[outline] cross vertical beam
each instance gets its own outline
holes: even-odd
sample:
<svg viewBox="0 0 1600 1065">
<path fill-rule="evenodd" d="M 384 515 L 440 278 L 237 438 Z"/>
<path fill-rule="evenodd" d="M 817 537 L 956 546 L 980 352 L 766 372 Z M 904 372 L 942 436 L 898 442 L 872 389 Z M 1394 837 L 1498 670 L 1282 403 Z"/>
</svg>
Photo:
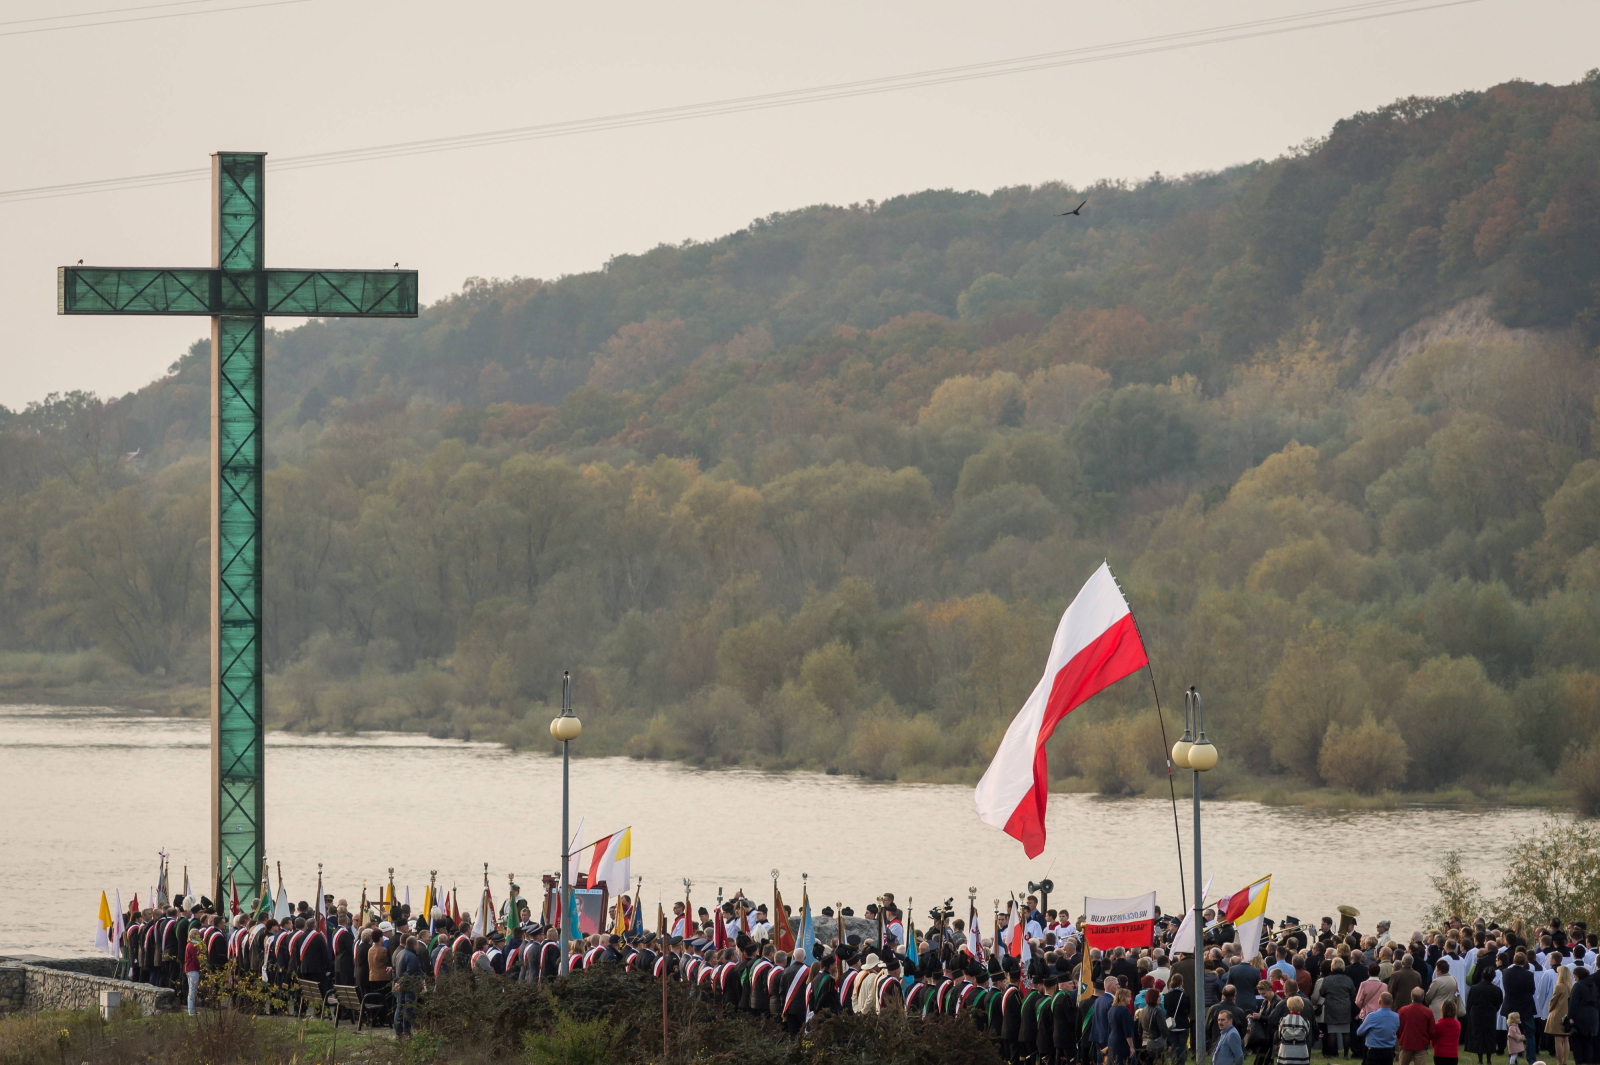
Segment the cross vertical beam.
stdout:
<svg viewBox="0 0 1600 1065">
<path fill-rule="evenodd" d="M 210 268 L 64 266 L 58 269 L 58 313 L 65 315 L 204 315 L 212 318 L 211 553 L 212 885 L 219 900 L 230 868 L 251 884 L 262 867 L 265 829 L 262 627 L 264 425 L 263 408 L 264 316 L 415 318 L 418 313 L 418 275 L 410 270 L 267 269 L 264 262 L 265 153 L 215 153 L 212 157 L 212 260 Z"/>
<path fill-rule="evenodd" d="M 212 852 L 214 869 L 259 870 L 265 848 L 264 749 L 264 676 L 262 658 L 263 375 L 265 322 L 259 312 L 212 317 L 211 586 Z M 258 287 L 264 287 L 264 154 L 216 153 L 212 156 L 214 305 L 250 311 L 264 306 Z"/>
</svg>

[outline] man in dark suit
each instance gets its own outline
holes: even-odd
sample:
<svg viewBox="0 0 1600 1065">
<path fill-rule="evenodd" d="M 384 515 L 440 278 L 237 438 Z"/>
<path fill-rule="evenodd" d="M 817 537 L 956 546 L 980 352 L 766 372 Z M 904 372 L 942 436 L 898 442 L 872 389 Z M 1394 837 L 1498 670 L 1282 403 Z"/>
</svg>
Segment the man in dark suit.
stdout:
<svg viewBox="0 0 1600 1065">
<path fill-rule="evenodd" d="M 1236 988 L 1231 983 L 1221 988 L 1221 1000 L 1207 1011 L 1205 1025 L 1208 1047 L 1216 1047 L 1218 1037 L 1218 1014 L 1225 1012 L 1229 1014 L 1236 1029 L 1242 1032 L 1248 1028 L 1248 1014 L 1237 1002 Z"/>
<path fill-rule="evenodd" d="M 1519 950 L 1513 957 L 1513 964 L 1502 971 L 1504 999 L 1501 1009 L 1502 1016 L 1508 1016 L 1514 1012 L 1520 1015 L 1520 1024 L 1530 1056 L 1536 1055 L 1537 1049 L 1534 1022 L 1536 1008 L 1535 999 L 1536 979 L 1528 967 L 1526 954 Z"/>
<path fill-rule="evenodd" d="M 1255 1012 L 1259 1005 L 1259 998 L 1256 991 L 1257 984 L 1263 979 L 1262 971 L 1241 957 L 1229 968 L 1226 981 L 1236 989 L 1237 1005 L 1247 1014 Z M 1244 1032 L 1245 1028 L 1241 1026 L 1240 1031 Z"/>
</svg>

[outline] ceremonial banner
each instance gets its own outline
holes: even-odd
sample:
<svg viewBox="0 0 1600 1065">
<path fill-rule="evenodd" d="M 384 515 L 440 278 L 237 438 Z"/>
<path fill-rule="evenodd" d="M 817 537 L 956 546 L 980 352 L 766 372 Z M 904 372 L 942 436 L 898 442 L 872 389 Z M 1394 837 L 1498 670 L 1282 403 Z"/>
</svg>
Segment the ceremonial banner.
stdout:
<svg viewBox="0 0 1600 1065">
<path fill-rule="evenodd" d="M 803 885 L 802 904 L 802 911 L 800 927 L 799 948 L 802 962 L 808 965 L 817 960 L 815 949 L 815 934 L 809 902 L 808 892 Z"/>
<path fill-rule="evenodd" d="M 1046 744 L 1063 717 L 1100 691 L 1145 666 L 1148 659 L 1128 605 L 1106 563 L 1094 572 L 1064 613 L 1056 631 L 1043 676 L 1010 725 L 975 792 L 974 806 L 981 820 L 1022 841 L 1027 857 L 1035 858 L 1045 849 L 1045 819 L 1049 778 Z"/>
<path fill-rule="evenodd" d="M 1153 891 L 1144 895 L 1119 899 L 1098 899 L 1086 897 L 1084 901 L 1085 918 L 1083 928 L 1086 944 L 1089 948 L 1103 950 L 1117 947 L 1140 948 L 1151 946 L 1153 939 L 1156 895 Z"/>
<path fill-rule="evenodd" d="M 605 889 L 572 889 L 573 916 L 577 928 L 573 938 L 583 935 L 597 934 L 604 931 L 607 913 L 607 893 Z"/>
</svg>

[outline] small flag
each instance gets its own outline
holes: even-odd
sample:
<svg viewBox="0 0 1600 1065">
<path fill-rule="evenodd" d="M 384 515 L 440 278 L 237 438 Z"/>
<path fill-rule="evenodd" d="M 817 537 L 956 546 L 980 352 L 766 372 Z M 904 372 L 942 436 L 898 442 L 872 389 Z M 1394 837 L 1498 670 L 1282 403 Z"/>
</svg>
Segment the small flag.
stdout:
<svg viewBox="0 0 1600 1065">
<path fill-rule="evenodd" d="M 155 905 L 159 908 L 164 908 L 170 905 L 170 900 L 166 856 L 163 852 L 158 852 L 159 858 L 159 870 L 157 883 L 152 893 L 155 900 Z"/>
<path fill-rule="evenodd" d="M 491 890 L 486 886 L 484 887 L 479 909 L 474 921 L 472 933 L 475 937 L 481 935 L 486 936 L 495 930 L 494 907 Z"/>
<path fill-rule="evenodd" d="M 230 896 L 230 916 L 237 917 L 241 912 L 236 883 L 232 871 L 230 870 L 229 878 Z"/>
<path fill-rule="evenodd" d="M 985 954 L 982 944 L 978 913 L 974 902 L 969 902 L 969 914 L 967 951 L 975 961 L 982 962 L 986 960 Z"/>
<path fill-rule="evenodd" d="M 192 896 L 189 875 L 186 862 L 183 868 L 183 895 L 186 906 L 192 905 Z"/>
<path fill-rule="evenodd" d="M 293 916 L 293 910 L 288 899 L 286 888 L 280 883 L 273 916 L 280 921 Z"/>
<path fill-rule="evenodd" d="M 97 951 L 115 957 L 119 954 L 116 943 L 115 929 L 116 925 L 106 893 L 102 891 L 95 934 L 94 944 Z"/>
<path fill-rule="evenodd" d="M 1245 954 L 1245 962 L 1252 960 L 1259 951 L 1271 877 L 1268 875 L 1223 899 L 1219 899 L 1217 905 L 1221 921 L 1234 923 L 1236 940 Z"/>
<path fill-rule="evenodd" d="M 795 947 L 794 936 L 784 906 L 781 894 L 776 881 L 774 881 L 774 908 L 772 916 L 773 926 L 776 934 L 775 941 L 777 949 L 786 952 L 792 952 Z"/>
<path fill-rule="evenodd" d="M 120 953 L 120 948 L 126 929 L 125 912 L 122 906 L 120 895 L 120 889 L 116 889 L 116 908 L 113 915 L 114 925 L 112 938 Z"/>
<path fill-rule="evenodd" d="M 668 929 L 666 917 L 662 903 L 658 900 L 658 909 L 657 934 L 664 939 L 668 936 Z"/>
<path fill-rule="evenodd" d="M 713 936 L 712 943 L 714 949 L 724 949 L 729 945 L 723 911 L 719 907 L 713 914 Z"/>
<path fill-rule="evenodd" d="M 913 922 L 908 912 L 905 923 L 905 956 L 914 968 L 919 960 Z M 908 975 L 915 979 L 914 973 Z"/>
<path fill-rule="evenodd" d="M 1027 948 L 1026 933 L 1016 901 L 1012 899 L 1008 912 L 1008 938 L 1007 943 L 1008 953 L 1014 958 L 1025 961 Z"/>
<path fill-rule="evenodd" d="M 433 921 L 432 912 L 435 905 L 432 883 L 430 883 L 425 889 L 423 904 L 422 915 L 428 922 L 430 934 L 432 933 Z"/>
<path fill-rule="evenodd" d="M 594 845 L 587 884 L 592 888 L 603 882 L 619 897 L 628 891 L 631 884 L 631 826 L 603 838 Z"/>
<path fill-rule="evenodd" d="M 814 946 L 815 942 L 815 936 L 809 904 L 808 890 L 803 889 L 802 902 L 802 912 L 800 929 L 799 946 L 803 963 L 809 965 L 815 960 Z"/>
<path fill-rule="evenodd" d="M 130 903 L 130 911 L 136 914 L 141 913 L 137 893 L 135 892 Z"/>
</svg>

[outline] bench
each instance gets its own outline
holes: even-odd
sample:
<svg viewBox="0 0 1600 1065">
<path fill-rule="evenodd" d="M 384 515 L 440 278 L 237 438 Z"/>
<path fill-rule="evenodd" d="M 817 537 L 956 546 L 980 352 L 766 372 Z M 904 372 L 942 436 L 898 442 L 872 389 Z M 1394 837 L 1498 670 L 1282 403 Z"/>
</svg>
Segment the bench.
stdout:
<svg viewBox="0 0 1600 1065">
<path fill-rule="evenodd" d="M 363 999 L 356 986 L 335 984 L 330 1002 L 334 1010 L 334 1026 L 337 1027 L 342 1016 L 347 1014 L 356 1019 L 358 1032 L 370 1016 L 375 1023 L 381 1009 L 381 996 L 368 996 L 376 1001 L 369 1003 Z"/>
<path fill-rule="evenodd" d="M 303 1016 L 315 1003 L 318 1017 L 325 1017 L 328 1003 L 324 1000 L 319 981 L 303 978 L 296 978 L 295 1001 L 297 1015 Z"/>
</svg>

